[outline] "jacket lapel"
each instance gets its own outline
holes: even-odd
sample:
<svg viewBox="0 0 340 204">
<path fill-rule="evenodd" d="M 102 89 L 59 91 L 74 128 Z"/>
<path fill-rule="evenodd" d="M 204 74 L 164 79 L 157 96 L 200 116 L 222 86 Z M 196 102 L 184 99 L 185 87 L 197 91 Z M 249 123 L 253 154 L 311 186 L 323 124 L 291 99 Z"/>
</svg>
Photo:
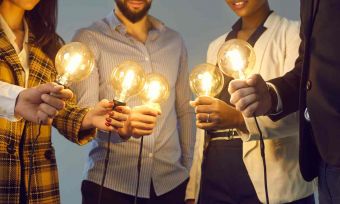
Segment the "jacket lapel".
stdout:
<svg viewBox="0 0 340 204">
<path fill-rule="evenodd" d="M 29 39 L 29 67 L 30 65 L 29 80 L 28 87 L 33 87 L 43 83 L 50 82 L 54 80 L 55 72 L 52 61 L 47 57 L 47 55 L 42 52 L 41 48 L 37 47 L 33 42 L 34 42 L 34 37 L 31 33 Z"/>
<path fill-rule="evenodd" d="M 16 81 L 15 84 L 24 87 L 25 85 L 25 81 L 24 70 L 21 64 L 18 56 L 15 50 L 9 41 L 3 30 L 0 27 L 0 55 L 8 65 L 13 72 L 13 75 Z"/>
</svg>

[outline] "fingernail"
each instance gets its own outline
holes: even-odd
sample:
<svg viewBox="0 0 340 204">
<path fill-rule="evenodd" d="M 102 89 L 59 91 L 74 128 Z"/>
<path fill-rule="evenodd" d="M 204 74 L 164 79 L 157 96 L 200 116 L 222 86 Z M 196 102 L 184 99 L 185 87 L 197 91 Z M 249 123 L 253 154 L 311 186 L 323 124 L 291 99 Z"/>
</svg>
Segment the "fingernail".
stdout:
<svg viewBox="0 0 340 204">
<path fill-rule="evenodd" d="M 113 122 L 112 121 L 112 119 L 110 118 L 106 118 L 106 121 L 109 123 Z"/>
<path fill-rule="evenodd" d="M 107 122 L 104 124 L 108 127 L 112 125 L 108 122 Z"/>
</svg>

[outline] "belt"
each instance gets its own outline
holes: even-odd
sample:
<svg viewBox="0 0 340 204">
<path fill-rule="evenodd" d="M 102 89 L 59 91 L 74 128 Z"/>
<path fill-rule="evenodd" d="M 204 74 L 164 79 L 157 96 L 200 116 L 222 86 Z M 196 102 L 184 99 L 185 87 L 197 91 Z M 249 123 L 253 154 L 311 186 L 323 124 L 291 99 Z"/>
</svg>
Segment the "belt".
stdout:
<svg viewBox="0 0 340 204">
<path fill-rule="evenodd" d="M 221 140 L 226 140 L 241 139 L 241 136 L 238 135 L 237 131 L 236 131 L 233 129 L 229 130 L 216 132 L 209 132 L 210 140 L 210 141 Z"/>
</svg>

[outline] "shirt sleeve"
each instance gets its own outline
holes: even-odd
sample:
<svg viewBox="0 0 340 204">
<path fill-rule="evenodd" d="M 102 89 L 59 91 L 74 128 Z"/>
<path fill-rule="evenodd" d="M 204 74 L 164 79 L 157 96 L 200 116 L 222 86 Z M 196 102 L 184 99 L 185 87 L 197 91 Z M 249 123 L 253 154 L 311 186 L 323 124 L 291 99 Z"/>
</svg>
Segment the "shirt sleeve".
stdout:
<svg viewBox="0 0 340 204">
<path fill-rule="evenodd" d="M 175 88 L 176 96 L 176 110 L 179 128 L 179 134 L 180 142 L 182 153 L 182 163 L 189 171 L 192 163 L 193 155 L 195 140 L 195 133 L 193 121 L 194 121 L 194 115 L 193 110 L 190 106 L 189 103 L 192 97 L 192 95 L 188 84 L 189 72 L 187 58 L 187 51 L 182 40 L 181 56 L 180 59 L 180 65 L 177 79 Z"/>
<path fill-rule="evenodd" d="M 25 88 L 15 85 L 0 81 L 0 99 L 1 103 L 0 110 L 0 117 L 2 117 L 13 122 L 15 122 L 21 119 L 21 117 L 15 115 L 15 110 L 16 100 L 20 92 L 24 90 Z"/>
</svg>

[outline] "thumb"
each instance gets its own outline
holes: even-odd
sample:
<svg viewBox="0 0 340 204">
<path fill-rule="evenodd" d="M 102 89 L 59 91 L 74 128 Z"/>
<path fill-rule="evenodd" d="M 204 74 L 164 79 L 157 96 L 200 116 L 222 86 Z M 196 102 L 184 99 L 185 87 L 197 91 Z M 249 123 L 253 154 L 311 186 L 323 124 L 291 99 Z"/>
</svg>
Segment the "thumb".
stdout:
<svg viewBox="0 0 340 204">
<path fill-rule="evenodd" d="M 261 75 L 257 74 L 253 74 L 255 75 L 251 75 L 246 81 L 247 84 L 252 87 L 259 87 L 266 86 L 266 82 L 264 80 Z"/>
</svg>

